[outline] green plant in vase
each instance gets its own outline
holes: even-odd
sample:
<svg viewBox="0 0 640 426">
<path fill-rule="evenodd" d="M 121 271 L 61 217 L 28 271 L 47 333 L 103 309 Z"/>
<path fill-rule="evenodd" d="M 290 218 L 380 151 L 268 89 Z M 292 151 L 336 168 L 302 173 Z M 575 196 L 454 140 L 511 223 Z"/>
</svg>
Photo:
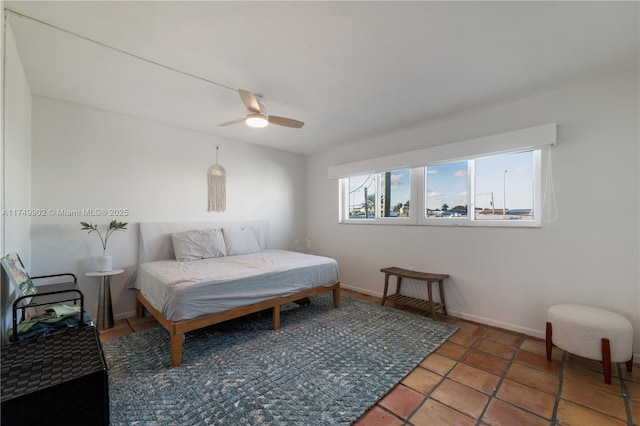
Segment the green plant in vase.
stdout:
<svg viewBox="0 0 640 426">
<path fill-rule="evenodd" d="M 100 239 L 103 250 L 103 254 L 97 257 L 97 270 L 101 272 L 106 272 L 112 270 L 112 256 L 106 253 L 107 245 L 110 236 L 116 231 L 125 231 L 128 223 L 120 222 L 113 220 L 110 223 L 103 237 L 103 235 L 98 228 L 98 225 L 95 225 L 90 222 L 80 222 L 82 226 L 81 230 L 86 231 L 90 234 L 95 231 Z"/>
</svg>

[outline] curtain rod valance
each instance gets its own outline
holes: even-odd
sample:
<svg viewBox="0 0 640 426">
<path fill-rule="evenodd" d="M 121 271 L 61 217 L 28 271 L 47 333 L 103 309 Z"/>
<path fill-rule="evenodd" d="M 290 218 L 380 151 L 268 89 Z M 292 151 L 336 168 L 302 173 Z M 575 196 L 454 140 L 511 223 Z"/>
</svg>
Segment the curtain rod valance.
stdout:
<svg viewBox="0 0 640 426">
<path fill-rule="evenodd" d="M 423 166 L 427 164 L 516 151 L 546 147 L 557 144 L 557 127 L 556 123 L 542 125 L 478 138 L 476 138 L 412 151 L 329 167 L 328 174 L 330 179 L 335 179 L 360 174 L 378 172 L 403 168 L 410 168 Z"/>
</svg>

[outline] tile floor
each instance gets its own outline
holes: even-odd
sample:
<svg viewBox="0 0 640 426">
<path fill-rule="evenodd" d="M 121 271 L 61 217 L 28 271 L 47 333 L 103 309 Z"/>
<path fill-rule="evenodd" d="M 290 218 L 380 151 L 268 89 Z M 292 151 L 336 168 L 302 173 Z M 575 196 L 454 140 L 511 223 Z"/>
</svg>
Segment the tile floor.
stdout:
<svg viewBox="0 0 640 426">
<path fill-rule="evenodd" d="M 451 317 L 439 316 L 438 320 L 456 324 L 460 329 L 437 350 L 427 358 L 359 419 L 354 424 L 358 426 L 389 425 L 506 425 L 571 425 L 582 426 L 599 425 L 640 425 L 640 365 L 634 363 L 633 372 L 627 372 L 624 364 L 614 365 L 611 385 L 605 385 L 600 363 L 568 354 L 554 347 L 552 361 L 546 361 L 544 340 Z M 159 326 L 154 319 L 147 317 L 140 319 L 133 318 L 117 321 L 112 329 L 101 332 L 101 341 Z M 345 295 L 377 303 L 381 299 L 346 290 L 342 290 Z"/>
</svg>

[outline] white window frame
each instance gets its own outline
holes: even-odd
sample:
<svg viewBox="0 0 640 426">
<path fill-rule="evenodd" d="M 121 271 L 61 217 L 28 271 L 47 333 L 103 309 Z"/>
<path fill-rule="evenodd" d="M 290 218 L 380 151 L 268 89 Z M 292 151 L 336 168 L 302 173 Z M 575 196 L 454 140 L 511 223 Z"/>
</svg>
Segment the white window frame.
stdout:
<svg viewBox="0 0 640 426">
<path fill-rule="evenodd" d="M 419 198 L 417 184 L 419 177 L 420 170 L 413 168 L 398 168 L 396 169 L 365 173 L 360 173 L 351 176 L 355 176 L 370 174 L 376 174 L 376 200 L 374 204 L 375 217 L 370 219 L 353 219 L 349 218 L 349 180 L 350 176 L 339 179 L 339 223 L 356 224 L 374 224 L 397 225 L 416 225 L 419 212 L 418 207 L 416 202 Z M 403 169 L 409 169 L 410 181 L 410 195 L 409 200 L 410 204 L 409 213 L 409 217 L 381 217 L 380 213 L 379 200 L 382 187 L 380 175 L 390 171 L 400 170 Z"/>
<path fill-rule="evenodd" d="M 372 172 L 376 174 L 376 201 L 374 205 L 375 217 L 370 219 L 349 219 L 349 177 L 339 179 L 339 223 L 350 224 L 418 225 L 435 226 L 500 227 L 529 228 L 542 227 L 542 149 L 514 151 L 513 153 L 531 151 L 533 155 L 533 176 L 534 216 L 533 220 L 479 220 L 475 218 L 475 161 L 489 156 L 476 157 L 463 160 L 451 160 L 451 162 L 467 161 L 468 181 L 467 216 L 456 218 L 444 218 L 426 217 L 427 200 L 425 190 L 426 174 L 426 167 L 446 163 L 445 161 L 427 164 L 421 167 L 410 168 L 410 204 L 409 217 L 381 217 L 379 209 L 379 197 L 381 193 L 381 182 L 380 175 L 388 171 Z M 501 153 L 495 155 L 502 155 L 511 153 Z M 363 173 L 352 176 L 368 174 Z"/>
<path fill-rule="evenodd" d="M 425 217 L 427 203 L 424 185 L 426 180 L 425 171 L 427 166 L 445 163 L 443 162 L 428 164 L 421 170 L 423 186 L 421 199 L 422 203 L 420 216 L 418 218 L 418 224 L 432 226 L 460 226 L 483 227 L 542 227 L 542 222 L 541 218 L 542 214 L 542 181 L 542 160 L 541 149 L 534 149 L 532 150 L 515 151 L 510 153 L 501 153 L 495 155 L 505 155 L 531 151 L 533 154 L 533 187 L 534 204 L 533 208 L 534 216 L 533 220 L 479 220 L 475 218 L 475 161 L 484 158 L 489 157 L 489 155 L 467 159 L 462 161 L 467 161 L 468 181 L 467 216 L 458 218 L 441 218 Z M 452 160 L 451 162 L 461 161 L 462 160 Z"/>
<path fill-rule="evenodd" d="M 528 128 L 420 149 L 415 151 L 406 152 L 328 167 L 328 178 L 339 180 L 339 223 L 352 224 L 373 224 L 494 227 L 542 227 L 542 207 L 543 188 L 542 175 L 542 154 L 557 144 L 557 124 L 551 123 Z M 475 186 L 473 169 L 469 169 L 468 177 L 469 181 L 468 216 L 464 218 L 426 218 L 425 180 L 424 171 L 425 166 L 441 163 L 479 159 L 491 156 L 527 151 L 533 151 L 534 220 L 475 220 Z M 410 218 L 381 218 L 377 211 L 379 207 L 376 202 L 376 219 L 349 219 L 348 214 L 349 195 L 348 178 L 352 176 L 389 171 L 387 170 L 410 169 L 411 190 L 410 195 Z M 377 183 L 379 195 L 379 178 Z M 552 167 L 549 163 L 544 167 Z"/>
<path fill-rule="evenodd" d="M 455 159 L 457 160 L 435 162 L 426 164 L 419 169 L 420 173 L 420 178 L 422 185 L 421 199 L 422 203 L 420 213 L 418 220 L 418 225 L 452 226 L 462 226 L 469 216 L 458 218 L 433 218 L 425 217 L 427 208 L 427 200 L 425 183 L 426 181 L 426 167 L 441 164 L 467 161 L 467 186 L 470 188 L 472 172 L 472 165 L 469 164 L 469 160 L 461 159 Z M 468 190 L 467 206 L 470 206 L 470 189 Z"/>
</svg>

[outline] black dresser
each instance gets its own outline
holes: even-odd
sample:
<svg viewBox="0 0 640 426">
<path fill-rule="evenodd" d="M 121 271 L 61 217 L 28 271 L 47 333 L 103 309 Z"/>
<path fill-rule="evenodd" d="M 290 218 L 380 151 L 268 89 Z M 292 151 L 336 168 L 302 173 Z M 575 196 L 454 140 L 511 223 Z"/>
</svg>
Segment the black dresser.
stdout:
<svg viewBox="0 0 640 426">
<path fill-rule="evenodd" d="M 96 328 L 91 326 L 68 329 L 70 330 L 58 334 L 12 343 L 1 348 L 1 425 L 109 425 L 108 375 L 107 368 Z"/>
</svg>

